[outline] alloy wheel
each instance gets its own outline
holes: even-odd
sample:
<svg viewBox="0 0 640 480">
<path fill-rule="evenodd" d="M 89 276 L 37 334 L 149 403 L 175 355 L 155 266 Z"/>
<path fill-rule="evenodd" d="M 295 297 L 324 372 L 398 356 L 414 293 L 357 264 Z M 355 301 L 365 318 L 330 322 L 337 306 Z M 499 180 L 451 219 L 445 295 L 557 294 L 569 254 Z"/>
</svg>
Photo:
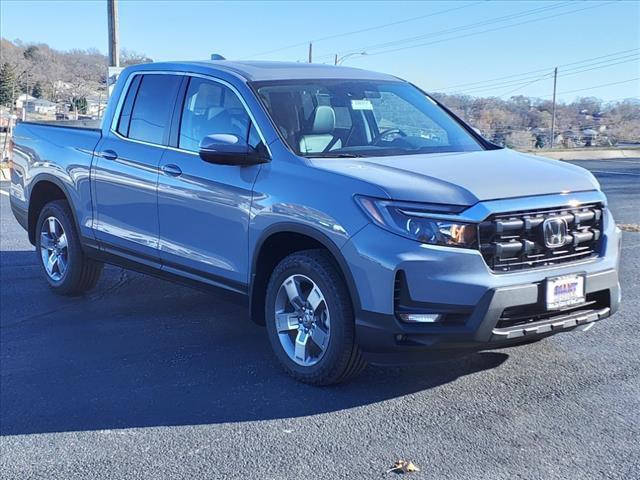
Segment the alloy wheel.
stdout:
<svg viewBox="0 0 640 480">
<path fill-rule="evenodd" d="M 68 265 L 68 244 L 66 234 L 60 222 L 55 217 L 51 216 L 44 220 L 41 232 L 40 241 L 40 251 L 43 264 L 48 275 L 52 280 L 57 281 L 61 280 L 64 275 Z"/>
<path fill-rule="evenodd" d="M 303 366 L 313 366 L 320 361 L 327 349 L 330 337 L 330 317 L 327 303 L 322 292 L 316 283 L 305 275 L 297 274 L 288 277 L 281 285 L 276 296 L 275 309 L 275 320 L 277 333 L 281 344 L 288 357 L 296 363 Z"/>
</svg>

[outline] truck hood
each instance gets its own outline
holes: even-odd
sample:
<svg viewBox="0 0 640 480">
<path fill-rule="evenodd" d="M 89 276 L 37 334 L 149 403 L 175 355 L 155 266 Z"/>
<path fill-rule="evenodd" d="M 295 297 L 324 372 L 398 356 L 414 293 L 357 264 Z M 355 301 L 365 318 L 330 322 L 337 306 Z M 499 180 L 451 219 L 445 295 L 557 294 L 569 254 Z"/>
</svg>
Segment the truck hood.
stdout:
<svg viewBox="0 0 640 480">
<path fill-rule="evenodd" d="M 362 180 L 379 187 L 393 200 L 460 205 L 473 205 L 479 201 L 593 190 L 599 190 L 599 184 L 592 174 L 583 168 L 559 161 L 516 152 L 508 149 L 471 152 L 409 155 L 363 158 L 310 158 L 311 166 Z"/>
</svg>

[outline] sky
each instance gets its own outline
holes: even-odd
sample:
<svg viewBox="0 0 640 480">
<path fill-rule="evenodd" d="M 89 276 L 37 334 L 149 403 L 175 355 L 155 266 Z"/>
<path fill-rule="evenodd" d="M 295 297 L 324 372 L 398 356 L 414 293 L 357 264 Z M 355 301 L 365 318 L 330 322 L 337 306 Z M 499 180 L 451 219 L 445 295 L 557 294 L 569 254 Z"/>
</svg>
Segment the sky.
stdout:
<svg viewBox="0 0 640 480">
<path fill-rule="evenodd" d="M 579 96 L 596 96 L 608 101 L 640 97 L 640 0 L 607 1 L 522 1 L 476 0 L 413 2 L 326 1 L 322 2 L 236 2 L 119 0 L 121 47 L 143 53 L 157 61 L 208 59 L 213 52 L 231 59 L 306 61 L 309 41 L 313 43 L 313 62 L 333 63 L 335 55 L 355 54 L 343 59 L 345 65 L 389 73 L 406 79 L 431 92 L 460 93 L 478 96 L 502 96 L 522 95 L 551 98 L 553 86 L 552 70 L 558 66 L 558 99 L 569 102 Z M 107 33 L 106 0 L 71 1 L 1 0 L 0 5 L 0 34 L 7 39 L 46 43 L 59 50 L 94 48 L 107 53 Z"/>
</svg>

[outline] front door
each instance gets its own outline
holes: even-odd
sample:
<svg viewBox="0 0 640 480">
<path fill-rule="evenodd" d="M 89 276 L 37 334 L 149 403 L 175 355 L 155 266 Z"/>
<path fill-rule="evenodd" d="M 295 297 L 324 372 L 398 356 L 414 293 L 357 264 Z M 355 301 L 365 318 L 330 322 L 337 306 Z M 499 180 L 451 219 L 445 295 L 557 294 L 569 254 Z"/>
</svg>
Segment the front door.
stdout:
<svg viewBox="0 0 640 480">
<path fill-rule="evenodd" d="M 158 204 L 160 235 L 159 248 L 163 269 L 241 291 L 246 288 L 248 265 L 248 232 L 253 186 L 260 169 L 260 165 L 243 167 L 211 164 L 202 160 L 197 153 L 200 142 L 205 136 L 218 133 L 232 134 L 248 139 L 255 145 L 260 139 L 241 100 L 231 88 L 222 83 L 199 77 L 190 77 L 179 121 L 179 132 L 176 136 L 177 148 L 167 150 L 161 159 L 158 192 Z"/>
</svg>

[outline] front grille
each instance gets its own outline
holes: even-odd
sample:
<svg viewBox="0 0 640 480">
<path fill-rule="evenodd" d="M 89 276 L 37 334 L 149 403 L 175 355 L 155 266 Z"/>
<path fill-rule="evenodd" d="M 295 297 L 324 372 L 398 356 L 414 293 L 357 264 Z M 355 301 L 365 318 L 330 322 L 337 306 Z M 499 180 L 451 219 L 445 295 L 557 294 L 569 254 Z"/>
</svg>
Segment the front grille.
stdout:
<svg viewBox="0 0 640 480">
<path fill-rule="evenodd" d="M 597 255 L 600 249 L 603 217 L 603 210 L 601 204 L 591 204 L 578 207 L 568 207 L 529 211 L 524 211 L 493 215 L 479 225 L 480 250 L 488 266 L 495 271 L 504 272 L 577 261 Z M 567 233 L 563 245 L 552 248 L 546 246 L 543 229 L 544 221 L 550 218 L 565 220 L 567 227 Z"/>
</svg>

